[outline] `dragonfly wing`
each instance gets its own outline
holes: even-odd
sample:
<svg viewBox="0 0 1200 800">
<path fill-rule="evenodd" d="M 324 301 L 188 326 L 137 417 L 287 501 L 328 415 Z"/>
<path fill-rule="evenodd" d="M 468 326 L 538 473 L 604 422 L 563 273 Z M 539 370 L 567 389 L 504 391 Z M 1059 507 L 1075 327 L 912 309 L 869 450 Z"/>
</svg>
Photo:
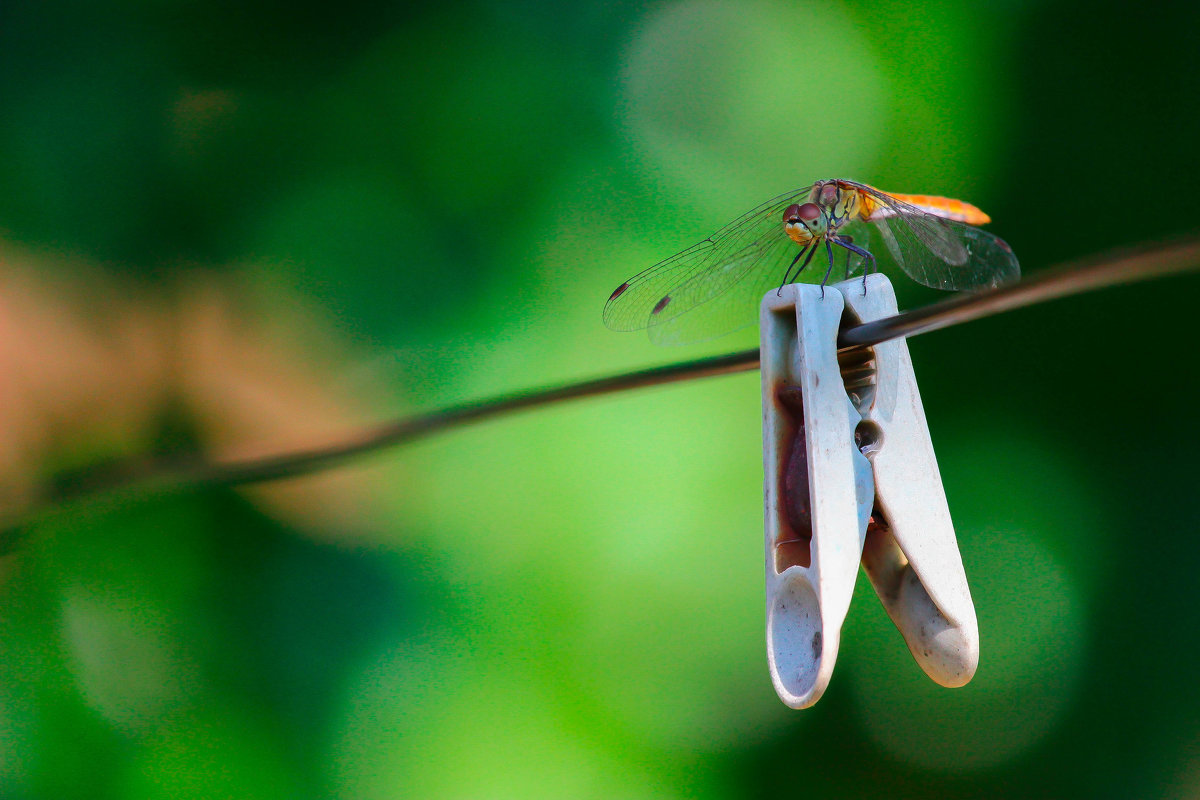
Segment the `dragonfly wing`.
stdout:
<svg viewBox="0 0 1200 800">
<path fill-rule="evenodd" d="M 999 237 L 964 223 L 932 215 L 865 185 L 854 184 L 869 195 L 877 205 L 870 218 L 849 223 L 843 229 L 857 241 L 864 242 L 867 249 L 883 261 L 884 252 L 912 279 L 932 288 L 961 291 L 992 287 L 1018 279 L 1020 275 L 1019 263 L 1010 247 Z"/>
<path fill-rule="evenodd" d="M 878 239 L 882 241 L 894 261 L 898 264 L 903 263 L 903 257 L 900 245 L 890 227 L 886 225 L 876 224 L 872 224 L 868 230 L 874 231 L 877 235 Z"/>
<path fill-rule="evenodd" d="M 948 264 L 959 265 L 965 263 L 967 256 L 964 246 L 953 234 L 948 219 L 930 214 L 915 206 L 864 184 L 848 182 L 862 193 L 869 195 L 875 208 L 870 219 L 875 222 L 887 224 L 895 231 L 898 237 L 916 239 Z"/>
<path fill-rule="evenodd" d="M 746 213 L 706 239 L 629 279 L 614 291 L 604 309 L 603 320 L 610 329 L 625 331 L 661 326 L 700 305 L 727 302 L 721 297 L 733 286 L 758 269 L 768 268 L 764 255 L 775 250 L 780 241 L 796 249 L 783 230 L 783 212 L 788 206 L 811 193 L 812 186 L 779 196 Z M 724 334 L 727 330 L 705 331 L 710 335 Z M 754 316 L 751 309 L 747 323 L 753 322 Z M 776 280 L 783 280 L 781 270 Z"/>
<path fill-rule="evenodd" d="M 959 223 L 954 223 L 961 226 L 960 234 L 967 248 L 969 257 L 968 264 L 986 265 L 986 268 L 981 268 L 975 281 L 970 284 L 975 287 L 988 288 L 1020 280 L 1020 268 L 1018 260 L 1010 245 L 1001 238 L 979 228 Z"/>
<path fill-rule="evenodd" d="M 766 292 L 781 285 L 788 266 L 800 250 L 781 230 L 778 235 L 722 267 L 729 270 L 729 277 L 720 293 L 701 300 L 697 298 L 711 290 L 706 281 L 696 286 L 688 284 L 678 288 L 673 296 L 686 303 L 687 310 L 656 321 L 648 327 L 650 339 L 657 344 L 666 345 L 687 344 L 714 338 L 757 323 L 757 306 Z"/>
</svg>

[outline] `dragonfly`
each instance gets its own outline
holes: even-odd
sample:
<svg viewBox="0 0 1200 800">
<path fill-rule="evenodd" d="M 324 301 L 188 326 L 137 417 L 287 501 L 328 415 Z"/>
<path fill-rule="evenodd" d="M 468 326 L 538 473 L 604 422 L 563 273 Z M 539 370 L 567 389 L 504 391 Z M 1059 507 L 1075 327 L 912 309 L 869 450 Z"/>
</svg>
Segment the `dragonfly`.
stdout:
<svg viewBox="0 0 1200 800">
<path fill-rule="evenodd" d="M 967 202 L 938 196 L 884 192 L 866 184 L 844 179 L 827 179 L 768 200 L 696 244 L 630 278 L 613 291 L 604 308 L 603 320 L 610 329 L 621 331 L 648 329 L 651 339 L 660 344 L 681 344 L 713 338 L 755 323 L 758 303 L 768 290 L 796 280 L 814 281 L 820 274 L 822 288 L 837 269 L 847 279 L 862 269 L 864 276 L 877 269 L 876 256 L 885 254 L 913 280 L 932 288 L 969 292 L 1018 280 L 1021 267 L 1007 242 L 977 226 L 991 222 L 989 215 Z"/>
</svg>

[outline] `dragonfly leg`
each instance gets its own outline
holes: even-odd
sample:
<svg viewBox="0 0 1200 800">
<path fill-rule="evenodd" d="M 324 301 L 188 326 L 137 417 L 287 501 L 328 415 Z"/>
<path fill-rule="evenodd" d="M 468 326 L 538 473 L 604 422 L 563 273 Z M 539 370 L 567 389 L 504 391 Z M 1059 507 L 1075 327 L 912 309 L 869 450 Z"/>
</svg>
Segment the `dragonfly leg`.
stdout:
<svg viewBox="0 0 1200 800">
<path fill-rule="evenodd" d="M 799 270 L 795 271 L 797 276 L 809 265 L 816 251 L 816 242 L 814 241 L 804 247 L 791 262 L 777 293 L 781 293 L 783 286 L 787 285 L 793 268 L 803 255 L 807 252 L 807 256 Z"/>
<path fill-rule="evenodd" d="M 863 281 L 864 295 L 866 292 L 866 280 L 868 275 L 877 270 L 877 265 L 875 257 L 867 250 L 853 244 L 848 237 L 837 237 L 834 242 L 848 251 L 862 256 L 864 260 L 864 276 Z"/>
<path fill-rule="evenodd" d="M 834 261 L 832 248 L 831 237 L 826 237 L 825 241 L 828 259 L 828 268 L 821 282 L 822 298 L 824 298 L 824 289 L 834 266 Z"/>
<path fill-rule="evenodd" d="M 788 278 L 792 270 L 803 255 L 804 256 L 808 246 L 806 246 L 800 250 L 790 264 L 786 271 L 782 282 L 777 292 L 777 296 L 781 294 L 783 288 L 788 282 Z"/>
<path fill-rule="evenodd" d="M 870 266 L 868 268 L 864 263 L 864 276 L 863 281 L 864 297 L 866 294 L 866 285 L 867 277 L 872 273 L 877 271 L 877 265 L 874 256 L 867 251 L 866 259 L 870 262 Z"/>
</svg>

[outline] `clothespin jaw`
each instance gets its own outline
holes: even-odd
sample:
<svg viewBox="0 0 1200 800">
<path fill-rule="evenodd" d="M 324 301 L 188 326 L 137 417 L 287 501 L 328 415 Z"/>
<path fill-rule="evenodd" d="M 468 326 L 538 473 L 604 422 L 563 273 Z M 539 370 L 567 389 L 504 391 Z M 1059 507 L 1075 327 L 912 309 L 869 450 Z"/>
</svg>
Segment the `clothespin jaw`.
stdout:
<svg viewBox="0 0 1200 800">
<path fill-rule="evenodd" d="M 861 366 L 856 372 L 847 371 L 847 391 L 864 421 L 860 429 L 860 447 L 872 464 L 876 489 L 875 510 L 863 553 L 863 566 L 879 597 L 921 668 L 937 683 L 951 688 L 967 684 L 976 670 L 979 652 L 977 622 L 906 340 L 898 338 L 877 345 L 865 351 L 843 353 L 843 362 Z M 857 278 L 835 286 L 846 299 L 845 326 L 897 315 L 895 291 L 886 277 L 876 272 L 863 281 Z M 862 369 L 865 360 L 872 367 Z"/>
<path fill-rule="evenodd" d="M 840 292 L 798 283 L 766 294 L 761 309 L 766 527 L 765 531 L 768 659 L 775 688 L 784 703 L 796 709 L 810 706 L 820 698 L 831 676 L 840 640 L 841 628 L 851 599 L 875 492 L 870 463 L 854 445 L 854 430 L 861 418 L 844 389 L 835 345 L 845 305 Z"/>
<path fill-rule="evenodd" d="M 785 704 L 800 709 L 816 703 L 830 679 L 860 560 L 879 597 L 923 669 L 939 684 L 959 687 L 971 679 L 978 661 L 977 623 L 905 341 L 895 340 L 871 348 L 837 352 L 837 332 L 843 326 L 896 314 L 895 294 L 885 276 L 877 274 L 828 288 L 798 284 L 767 293 L 761 306 L 768 660 L 775 689 Z"/>
</svg>

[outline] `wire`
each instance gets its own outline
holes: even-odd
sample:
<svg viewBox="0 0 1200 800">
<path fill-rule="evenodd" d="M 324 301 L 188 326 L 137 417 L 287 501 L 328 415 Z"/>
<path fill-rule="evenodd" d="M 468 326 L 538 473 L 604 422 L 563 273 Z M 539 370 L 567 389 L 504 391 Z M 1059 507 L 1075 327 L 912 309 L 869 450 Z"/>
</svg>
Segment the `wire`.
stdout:
<svg viewBox="0 0 1200 800">
<path fill-rule="evenodd" d="M 1021 282 L 974 294 L 961 295 L 918 309 L 843 330 L 839 336 L 839 347 L 869 346 L 898 337 L 908 337 L 1062 297 L 1113 286 L 1200 269 L 1200 238 L 1190 238 L 1179 241 L 1119 252 L 1051 268 Z"/>
<path fill-rule="evenodd" d="M 749 371 L 759 368 L 759 349 L 743 351 L 560 386 L 529 390 L 441 409 L 383 424 L 337 445 L 233 462 L 150 458 L 109 466 L 72 482 L 57 484 L 35 508 L 11 517 L 6 525 L 0 519 L 0 554 L 12 549 L 17 529 L 73 501 L 129 490 L 155 491 L 212 486 L 231 486 L 294 477 L 333 467 L 348 459 L 470 423 L 560 402 L 694 379 Z M 1022 282 L 975 294 L 958 296 L 918 309 L 843 330 L 839 336 L 839 348 L 871 346 L 898 337 L 908 337 L 1073 294 L 1200 269 L 1200 236 L 1068 264 L 1045 271 Z"/>
</svg>

